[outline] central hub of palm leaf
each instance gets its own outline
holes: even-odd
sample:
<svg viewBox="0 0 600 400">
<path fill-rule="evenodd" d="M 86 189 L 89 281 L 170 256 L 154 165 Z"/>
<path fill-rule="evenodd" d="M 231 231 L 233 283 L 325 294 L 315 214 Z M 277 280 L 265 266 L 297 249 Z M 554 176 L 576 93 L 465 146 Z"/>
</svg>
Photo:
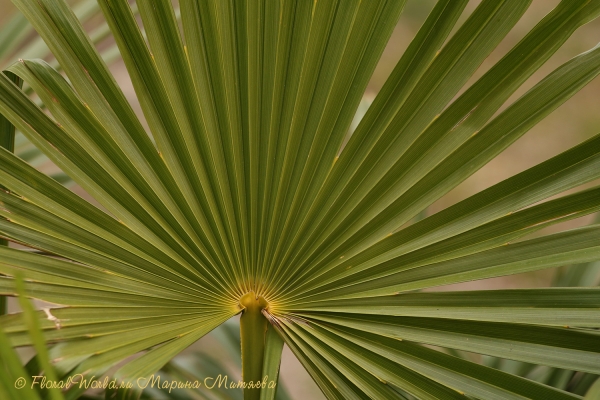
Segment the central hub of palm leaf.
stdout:
<svg viewBox="0 0 600 400">
<path fill-rule="evenodd" d="M 258 313 L 260 314 L 262 310 L 267 308 L 269 304 L 262 296 L 257 296 L 255 292 L 250 292 L 243 295 L 240 299 L 240 304 L 244 310 L 243 313 Z"/>
</svg>

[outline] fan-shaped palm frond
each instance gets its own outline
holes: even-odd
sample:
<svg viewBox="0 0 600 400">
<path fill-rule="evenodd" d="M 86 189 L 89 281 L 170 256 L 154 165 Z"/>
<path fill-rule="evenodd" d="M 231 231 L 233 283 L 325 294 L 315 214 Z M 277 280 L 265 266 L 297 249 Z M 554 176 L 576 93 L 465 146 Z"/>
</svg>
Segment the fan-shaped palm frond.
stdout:
<svg viewBox="0 0 600 400">
<path fill-rule="evenodd" d="M 65 306 L 53 310 L 42 326 L 55 366 L 61 375 L 100 375 L 125 360 L 114 375 L 124 380 L 150 376 L 184 349 L 233 316 L 241 313 L 241 349 L 245 399 L 274 398 L 274 389 L 251 387 L 265 376 L 276 379 L 284 341 L 330 399 L 399 398 L 570 399 L 579 396 L 433 349 L 437 346 L 593 374 L 600 374 L 600 291 L 595 287 L 446 292 L 419 292 L 424 288 L 600 260 L 600 226 L 594 225 L 529 239 L 527 235 L 550 225 L 600 211 L 600 186 L 554 196 L 600 178 L 600 135 L 439 212 L 406 226 L 414 217 L 490 161 L 600 73 L 600 46 L 567 61 L 502 111 L 501 106 L 579 27 L 600 15 L 600 0 L 564 0 L 493 67 L 460 95 L 470 77 L 528 9 L 528 0 L 484 0 L 449 38 L 467 0 L 439 0 L 343 149 L 342 145 L 372 73 L 403 8 L 404 0 L 253 1 L 180 1 L 181 25 L 169 0 L 138 1 L 145 38 L 127 1 L 98 0 L 122 56 L 151 132 L 146 132 L 74 14 L 63 0 L 13 0 L 50 48 L 65 76 L 42 60 L 22 60 L 8 69 L 32 87 L 52 116 L 45 113 L 6 76 L 0 78 L 0 113 L 101 205 L 92 205 L 3 148 L 0 152 L 0 216 L 0 234 L 10 241 L 44 251 L 44 255 L 6 247 L 0 249 L 0 294 L 14 295 L 14 275 L 23 274 L 27 295 Z M 32 344 L 25 326 L 14 314 L 0 319 L 14 347 Z"/>
</svg>

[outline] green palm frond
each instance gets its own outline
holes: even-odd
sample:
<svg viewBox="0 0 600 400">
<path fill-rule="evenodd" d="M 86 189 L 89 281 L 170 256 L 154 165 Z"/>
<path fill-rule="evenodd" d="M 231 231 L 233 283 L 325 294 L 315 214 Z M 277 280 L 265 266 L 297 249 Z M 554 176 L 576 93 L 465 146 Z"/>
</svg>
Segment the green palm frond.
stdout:
<svg viewBox="0 0 600 400">
<path fill-rule="evenodd" d="M 20 58 L 28 59 L 35 58 L 49 59 L 52 66 L 60 70 L 60 65 L 53 59 L 50 51 L 41 37 L 34 35 L 35 31 L 22 13 L 18 12 L 10 16 L 7 22 L 0 27 L 0 66 L 5 68 Z M 67 175 L 59 171 L 53 171 L 56 169 L 39 149 L 34 146 L 21 134 L 17 132 L 14 145 L 16 154 L 21 158 L 36 167 L 49 170 L 48 174 L 56 180 L 63 184 L 73 186 L 73 181 Z M 98 3 L 94 0 L 78 0 L 73 7 L 73 12 L 82 24 L 87 24 L 101 13 Z M 111 33 L 106 23 L 100 23 L 88 30 L 91 41 L 95 44 L 103 42 Z M 114 43 L 102 50 L 101 57 L 109 65 L 121 58 L 117 47 Z M 32 93 L 31 89 L 26 89 L 26 93 Z M 37 102 L 40 107 L 44 107 L 43 103 Z"/>
<path fill-rule="evenodd" d="M 483 360 L 484 365 L 529 378 L 541 383 L 577 394 L 582 395 L 588 391 L 596 379 L 597 375 L 570 370 L 538 365 L 494 357 L 485 356 Z M 597 285 L 600 281 L 600 263 L 596 261 L 583 264 L 561 267 L 551 283 L 553 287 L 561 288 Z M 451 354 L 468 359 L 470 353 L 466 353 L 452 349 L 448 349 Z M 505 291 L 509 296 L 503 299 L 505 305 L 514 291 Z M 600 214 L 597 214 L 593 223 L 599 222 Z M 531 311 L 539 312 L 539 308 Z M 565 325 L 580 325 L 577 323 Z M 495 293 L 504 291 L 495 291 Z"/>
<path fill-rule="evenodd" d="M 441 347 L 562 369 L 600 375 L 600 290 L 596 287 L 561 287 L 509 290 L 420 292 L 427 288 L 600 260 L 600 225 L 529 237 L 543 228 L 600 211 L 600 187 L 588 185 L 600 177 L 600 134 L 566 151 L 424 219 L 423 211 L 489 162 L 600 73 L 600 47 L 595 47 L 562 64 L 511 104 L 501 107 L 567 40 L 576 29 L 600 15 L 600 0 L 563 0 L 494 66 L 463 92 L 467 82 L 528 9 L 529 0 L 483 0 L 458 28 L 467 0 L 439 0 L 351 135 L 347 135 L 375 66 L 402 12 L 404 0 L 317 0 L 179 1 L 180 16 L 169 0 L 137 1 L 143 32 L 128 1 L 99 0 L 99 4 L 125 64 L 150 131 L 146 131 L 74 13 L 63 0 L 13 0 L 52 52 L 61 70 L 41 59 L 24 59 L 7 68 L 33 89 L 49 113 L 45 112 L 5 75 L 0 76 L 0 113 L 100 206 L 88 202 L 7 150 L 0 148 L 0 237 L 41 252 L 0 246 L 0 295 L 15 295 L 14 276 L 23 275 L 26 295 L 61 305 L 40 323 L 58 376 L 106 374 L 125 380 L 151 376 L 197 340 L 239 313 L 242 368 L 245 383 L 278 374 L 283 343 L 287 344 L 328 398 L 511 399 L 579 399 L 579 395 L 436 350 Z M 32 346 L 27 326 L 14 314 L 0 318 L 12 346 Z M 245 388 L 246 399 L 273 399 L 276 390 Z"/>
<path fill-rule="evenodd" d="M 3 362 L 2 375 L 0 387 L 0 394 L 4 399 L 20 398 L 30 400 L 40 400 L 40 396 L 34 388 L 34 382 L 38 382 L 29 371 L 21 366 L 19 355 L 10 346 L 3 329 L 0 329 L 0 358 Z M 39 321 L 32 305 L 25 295 L 23 280 L 19 273 L 16 274 L 15 289 L 19 296 L 19 302 L 23 311 L 18 317 L 27 330 L 27 334 L 37 353 L 34 359 L 49 380 L 56 381 L 57 377 L 49 358 L 48 352 Z M 65 400 L 60 390 L 56 388 L 47 388 L 47 398 L 53 400 Z"/>
</svg>

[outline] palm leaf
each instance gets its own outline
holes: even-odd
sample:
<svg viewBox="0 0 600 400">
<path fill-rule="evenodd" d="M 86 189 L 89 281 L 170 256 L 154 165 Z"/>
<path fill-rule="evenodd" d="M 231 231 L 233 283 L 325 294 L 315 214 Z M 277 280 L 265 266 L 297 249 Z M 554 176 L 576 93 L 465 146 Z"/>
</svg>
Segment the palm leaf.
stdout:
<svg viewBox="0 0 600 400">
<path fill-rule="evenodd" d="M 56 66 L 37 59 L 25 59 L 8 68 L 27 83 L 42 100 L 37 104 L 5 76 L 0 76 L 0 113 L 100 205 L 94 206 L 5 149 L 0 154 L 0 236 L 35 250 L 0 248 L 0 295 L 15 295 L 14 276 L 23 275 L 26 295 L 61 305 L 41 325 L 53 363 L 61 374 L 102 375 L 118 364 L 115 376 L 123 380 L 150 376 L 164 367 L 172 376 L 186 376 L 168 361 L 209 332 L 239 313 L 245 399 L 272 399 L 275 392 L 250 386 L 266 375 L 277 378 L 284 341 L 329 398 L 346 398 L 579 398 L 575 394 L 434 350 L 436 346 L 562 369 L 600 375 L 599 292 L 596 288 L 553 288 L 433 293 L 416 291 L 432 287 L 600 260 L 600 226 L 594 225 L 531 238 L 527 236 L 546 227 L 600 210 L 600 187 L 559 195 L 600 178 L 600 136 L 595 136 L 568 150 L 425 219 L 422 212 L 503 151 L 600 73 L 600 46 L 570 59 L 501 111 L 502 105 L 560 48 L 576 29 L 600 15 L 600 0 L 564 0 L 493 67 L 462 93 L 468 80 L 524 14 L 530 2 L 519 0 L 483 0 L 460 26 L 456 25 L 468 1 L 439 0 L 376 98 L 348 138 L 348 132 L 370 78 L 404 6 L 404 1 L 180 1 L 181 19 L 169 0 L 138 3 L 143 31 L 128 1 L 99 0 L 107 26 L 90 36 L 64 0 L 14 0 L 57 60 Z M 150 131 L 145 130 L 92 41 L 111 32 L 123 58 Z M 40 344 L 27 335 L 27 327 L 13 314 L 0 318 L 12 346 Z M 139 392 L 118 391 L 114 396 L 139 396 Z"/>
</svg>

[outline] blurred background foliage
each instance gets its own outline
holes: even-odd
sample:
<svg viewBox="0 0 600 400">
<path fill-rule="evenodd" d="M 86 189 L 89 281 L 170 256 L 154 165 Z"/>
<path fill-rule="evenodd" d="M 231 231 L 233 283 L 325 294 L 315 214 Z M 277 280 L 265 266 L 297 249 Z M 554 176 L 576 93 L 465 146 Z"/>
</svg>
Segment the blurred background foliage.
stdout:
<svg viewBox="0 0 600 400">
<path fill-rule="evenodd" d="M 600 78 L 589 84 L 492 161 L 429 208 L 426 214 L 433 214 L 507 178 L 546 160 L 600 132 Z M 203 338 L 169 363 L 161 373 L 172 379 L 183 380 L 226 374 L 235 379 L 241 379 L 239 343 L 239 323 L 236 317 Z M 570 266 L 437 288 L 435 290 L 464 290 L 506 288 L 525 288 L 545 286 L 594 286 L 600 283 L 600 261 L 576 268 Z M 409 0 L 369 84 L 356 117 L 354 127 L 374 98 L 435 3 L 435 0 Z M 20 18 L 10 0 L 0 0 L 0 67 L 5 68 L 20 58 L 42 58 L 52 63 L 52 59 L 44 45 L 25 20 Z M 71 2 L 139 117 L 143 121 L 143 116 L 127 73 L 94 0 L 80 0 Z M 462 352 L 453 354 L 582 395 L 594 382 L 596 376 Z M 600 19 L 596 19 L 578 30 L 505 104 L 510 104 L 550 72 L 574 56 L 596 45 L 600 36 Z M 522 18 L 471 78 L 463 91 L 479 78 L 518 42 L 545 15 L 558 4 L 559 0 L 533 0 L 532 5 Z M 304 369 L 286 347 L 282 358 L 281 381 L 285 388 L 278 391 L 278 399 L 320 399 L 324 398 Z M 39 169 L 52 176 L 85 198 L 91 200 L 82 189 L 72 184 L 64 174 L 20 135 L 16 136 L 16 153 Z M 191 398 L 242 399 L 242 392 L 228 391 L 176 391 L 171 398 L 178 399 Z M 591 215 L 559 224 L 537 232 L 536 236 L 589 224 L 595 219 L 600 223 L 600 217 Z M 470 2 L 457 26 L 461 23 L 480 2 L 476 0 Z M 162 398 L 164 392 L 147 391 L 142 398 Z M 36 353 L 32 350 L 20 353 L 21 358 L 26 361 Z M 8 311 L 15 311 L 20 306 L 11 302 Z M 596 181 L 586 185 L 590 187 L 600 183 Z"/>
</svg>

